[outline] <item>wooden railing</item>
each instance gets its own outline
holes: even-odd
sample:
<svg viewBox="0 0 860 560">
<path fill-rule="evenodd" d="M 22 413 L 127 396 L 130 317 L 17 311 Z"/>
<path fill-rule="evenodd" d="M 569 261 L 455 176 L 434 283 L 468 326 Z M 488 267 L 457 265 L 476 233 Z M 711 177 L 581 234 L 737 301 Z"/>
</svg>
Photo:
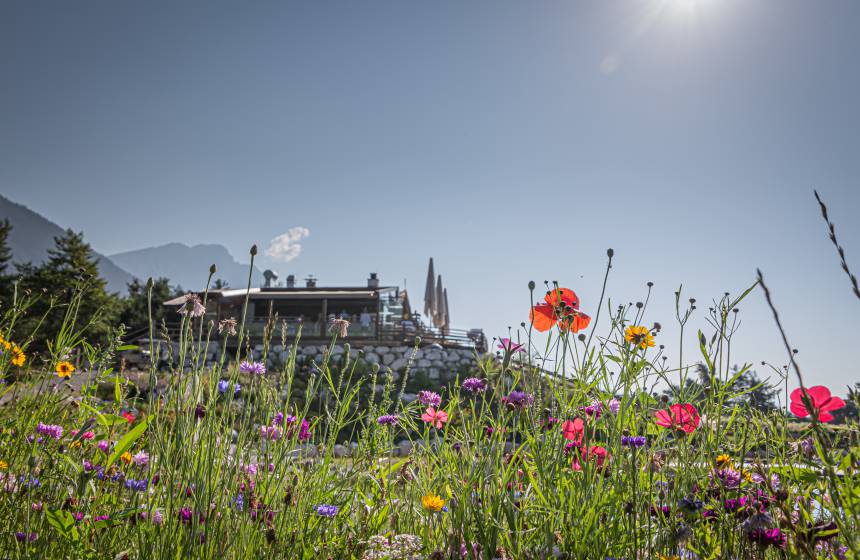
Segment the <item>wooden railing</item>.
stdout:
<svg viewBox="0 0 860 560">
<path fill-rule="evenodd" d="M 360 345 L 373 344 L 395 346 L 410 346 L 414 344 L 416 337 L 420 337 L 422 346 L 436 344 L 448 348 L 464 348 L 473 349 L 480 353 L 487 352 L 487 340 L 483 332 L 478 330 L 469 331 L 462 329 L 450 329 L 446 330 L 423 326 L 383 326 L 370 333 L 358 333 L 352 330 L 345 341 Z M 255 321 L 248 323 L 245 327 L 252 344 L 260 343 L 263 335 L 263 322 Z M 302 340 L 316 341 L 329 338 L 320 334 L 318 325 L 314 324 L 316 328 L 305 328 L 302 332 Z M 166 323 L 169 336 L 174 341 L 178 339 L 180 323 Z M 139 329 L 140 337 L 148 336 L 148 329 Z M 280 331 L 276 331 L 272 339 L 280 339 Z M 160 330 L 156 330 L 156 335 L 160 334 Z M 288 336 L 289 341 L 293 336 Z"/>
</svg>

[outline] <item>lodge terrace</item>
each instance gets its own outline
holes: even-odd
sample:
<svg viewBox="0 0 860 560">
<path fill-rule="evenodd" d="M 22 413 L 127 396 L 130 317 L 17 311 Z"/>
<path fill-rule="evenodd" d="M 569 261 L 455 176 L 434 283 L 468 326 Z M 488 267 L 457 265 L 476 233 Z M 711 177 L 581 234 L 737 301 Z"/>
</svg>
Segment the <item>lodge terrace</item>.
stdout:
<svg viewBox="0 0 860 560">
<path fill-rule="evenodd" d="M 280 336 L 282 325 L 289 337 L 294 337 L 301 326 L 301 340 L 310 344 L 330 339 L 329 326 L 334 319 L 346 319 L 350 324 L 347 340 L 354 347 L 377 345 L 398 346 L 413 346 L 416 336 L 421 337 L 421 346 L 436 345 L 446 348 L 467 348 L 482 353 L 487 352 L 487 341 L 481 329 L 453 329 L 448 324 L 447 291 L 441 287 L 441 278 L 432 277 L 432 260 L 427 275 L 434 280 L 425 291 L 425 314 L 412 311 L 407 291 L 396 286 L 380 286 L 377 273 L 371 273 L 364 286 L 318 287 L 315 277 L 306 278 L 304 286 L 297 287 L 293 275 L 289 276 L 284 286 L 272 286 L 271 276 L 267 276 L 265 285 L 249 289 L 212 289 L 206 295 L 206 323 L 210 320 L 217 324 L 220 320 L 230 318 L 241 319 L 243 306 L 247 294 L 248 302 L 245 328 L 252 344 L 259 344 L 262 340 L 264 329 L 271 316 L 277 323 L 276 339 Z M 185 295 L 168 301 L 163 304 L 171 309 L 167 321 L 168 329 L 172 331 L 178 328 L 181 318 L 177 310 L 185 301 Z"/>
</svg>

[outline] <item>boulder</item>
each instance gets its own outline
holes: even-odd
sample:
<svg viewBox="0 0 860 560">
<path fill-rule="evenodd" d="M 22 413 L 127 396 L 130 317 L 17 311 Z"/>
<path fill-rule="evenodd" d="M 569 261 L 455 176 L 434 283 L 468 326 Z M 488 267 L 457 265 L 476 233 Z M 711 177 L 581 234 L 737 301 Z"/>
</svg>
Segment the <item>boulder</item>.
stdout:
<svg viewBox="0 0 860 560">
<path fill-rule="evenodd" d="M 342 444 L 336 444 L 333 448 L 333 453 L 334 457 L 338 458 L 342 458 L 350 456 L 350 449 Z"/>
<path fill-rule="evenodd" d="M 386 365 L 388 365 L 392 364 L 395 360 L 395 355 L 391 353 L 387 353 L 382 356 L 382 363 Z"/>
<path fill-rule="evenodd" d="M 411 441 L 405 439 L 398 442 L 398 451 L 400 457 L 405 457 L 409 455 L 412 451 L 414 447 Z"/>
</svg>

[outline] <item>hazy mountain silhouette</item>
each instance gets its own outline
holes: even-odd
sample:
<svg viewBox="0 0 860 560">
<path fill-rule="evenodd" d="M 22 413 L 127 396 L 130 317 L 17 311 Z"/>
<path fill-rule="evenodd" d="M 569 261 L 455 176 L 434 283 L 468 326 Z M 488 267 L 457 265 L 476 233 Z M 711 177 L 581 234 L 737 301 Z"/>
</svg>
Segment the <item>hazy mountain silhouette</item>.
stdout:
<svg viewBox="0 0 860 560">
<path fill-rule="evenodd" d="M 64 235 L 65 229 L 26 207 L 11 201 L 0 195 L 0 219 L 6 218 L 11 222 L 12 226 L 8 241 L 13 257 L 13 262 L 18 263 L 31 262 L 38 265 L 48 259 L 48 249 L 54 248 L 54 238 Z M 96 252 L 100 274 L 107 282 L 108 290 L 125 294 L 127 290 L 127 284 L 133 280 L 133 275 L 119 267 L 107 257 Z M 87 241 L 85 231 L 83 240 Z"/>
<path fill-rule="evenodd" d="M 202 290 L 205 286 L 211 264 L 215 264 L 217 269 L 214 278 L 226 281 L 231 288 L 243 288 L 247 286 L 249 269 L 249 265 L 237 262 L 224 246 L 217 244 L 204 244 L 189 246 L 179 243 L 170 243 L 165 245 L 136 250 L 110 255 L 110 259 L 139 278 L 158 277 L 167 277 L 172 285 L 177 285 L 187 290 Z M 261 271 L 255 265 L 253 275 L 253 286 L 257 286 L 261 280 Z"/>
</svg>

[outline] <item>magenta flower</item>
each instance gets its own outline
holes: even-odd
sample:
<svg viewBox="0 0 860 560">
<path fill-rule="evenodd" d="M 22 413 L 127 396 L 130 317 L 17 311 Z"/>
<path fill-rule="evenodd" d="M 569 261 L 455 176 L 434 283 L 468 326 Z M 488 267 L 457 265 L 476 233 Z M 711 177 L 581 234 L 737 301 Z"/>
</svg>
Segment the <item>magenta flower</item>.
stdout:
<svg viewBox="0 0 860 560">
<path fill-rule="evenodd" d="M 487 383 L 485 380 L 478 378 L 466 378 L 462 383 L 462 389 L 466 391 L 471 393 L 475 393 L 484 392 L 487 387 Z"/>
<path fill-rule="evenodd" d="M 438 393 L 431 391 L 423 390 L 419 391 L 417 399 L 420 403 L 426 406 L 439 407 L 443 398 Z"/>
<path fill-rule="evenodd" d="M 525 352 L 524 345 L 515 343 L 509 338 L 501 338 L 498 347 L 499 349 L 511 354 L 519 352 Z"/>
<path fill-rule="evenodd" d="M 266 367 L 263 362 L 247 361 L 241 361 L 239 369 L 241 373 L 248 374 L 261 375 L 266 373 Z"/>
</svg>

